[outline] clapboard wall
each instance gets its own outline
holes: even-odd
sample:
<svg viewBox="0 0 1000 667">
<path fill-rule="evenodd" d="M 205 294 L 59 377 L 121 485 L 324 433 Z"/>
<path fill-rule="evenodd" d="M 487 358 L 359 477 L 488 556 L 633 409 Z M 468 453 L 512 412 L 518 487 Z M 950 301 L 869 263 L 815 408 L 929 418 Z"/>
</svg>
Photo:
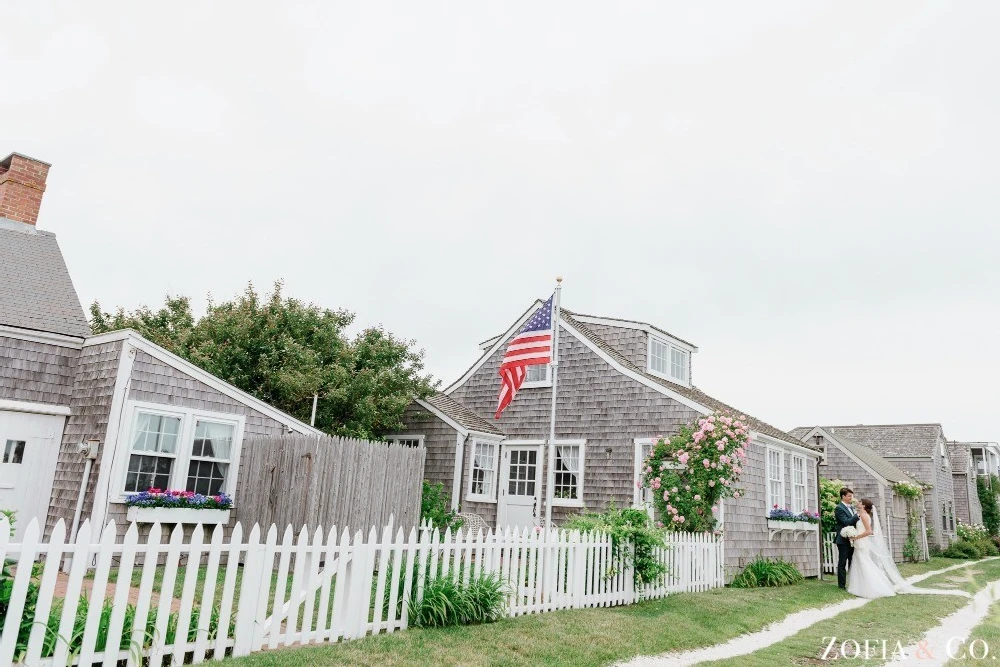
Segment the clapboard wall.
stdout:
<svg viewBox="0 0 1000 667">
<path fill-rule="evenodd" d="M 393 525 L 408 530 L 419 523 L 425 449 L 343 438 L 292 435 L 288 436 L 248 438 L 244 443 L 240 474 L 244 486 L 235 511 L 235 519 L 246 525 L 306 526 L 313 530 L 320 526 L 327 530 L 332 527 L 367 530 L 374 526 L 380 529 L 393 519 Z"/>
</svg>

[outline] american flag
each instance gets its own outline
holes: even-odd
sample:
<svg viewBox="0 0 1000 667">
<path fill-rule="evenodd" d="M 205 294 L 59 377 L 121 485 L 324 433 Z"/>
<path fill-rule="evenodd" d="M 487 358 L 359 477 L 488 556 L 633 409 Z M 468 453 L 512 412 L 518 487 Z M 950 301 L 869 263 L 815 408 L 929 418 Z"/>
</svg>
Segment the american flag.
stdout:
<svg viewBox="0 0 1000 667">
<path fill-rule="evenodd" d="M 524 381 L 528 366 L 551 363 L 553 331 L 553 295 L 537 310 L 509 343 L 498 371 L 502 381 L 495 418 L 499 419 L 503 411 L 511 402 Z"/>
</svg>

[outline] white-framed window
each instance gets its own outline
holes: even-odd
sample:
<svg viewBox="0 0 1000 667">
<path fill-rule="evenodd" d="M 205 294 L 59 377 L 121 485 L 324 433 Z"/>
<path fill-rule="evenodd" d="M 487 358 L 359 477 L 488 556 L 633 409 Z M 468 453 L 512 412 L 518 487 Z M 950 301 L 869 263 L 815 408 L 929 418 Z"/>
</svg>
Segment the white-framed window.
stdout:
<svg viewBox="0 0 1000 667">
<path fill-rule="evenodd" d="M 525 379 L 521 386 L 522 389 L 528 388 L 547 387 L 551 387 L 551 368 L 550 364 L 535 364 L 525 368 L 526 375 Z"/>
<path fill-rule="evenodd" d="M 553 505 L 570 506 L 583 506 L 584 465 L 584 443 L 566 444 L 561 444 L 556 440 L 553 474 Z"/>
<path fill-rule="evenodd" d="M 141 402 L 131 402 L 128 406 L 128 418 L 123 421 L 118 447 L 124 450 L 116 485 L 117 500 L 122 500 L 125 494 L 147 491 L 151 488 L 185 490 L 206 495 L 235 494 L 239 460 L 245 417 Z"/>
<path fill-rule="evenodd" d="M 496 442 L 474 440 L 472 446 L 472 454 L 470 461 L 469 483 L 467 496 L 467 500 L 482 502 L 496 502 L 496 478 L 500 445 Z"/>
<path fill-rule="evenodd" d="M 785 507 L 784 478 L 784 452 L 779 449 L 774 449 L 768 448 L 766 452 L 767 458 L 767 511 L 769 511 L 776 505 L 780 508 Z"/>
<path fill-rule="evenodd" d="M 792 511 L 797 512 L 801 512 L 806 510 L 807 497 L 806 474 L 806 462 L 805 457 L 794 455 L 791 457 L 792 479 Z"/>
<path fill-rule="evenodd" d="M 690 352 L 667 342 L 654 336 L 650 336 L 648 350 L 648 370 L 653 373 L 678 382 L 686 385 L 689 381 Z"/>
<path fill-rule="evenodd" d="M 383 437 L 386 443 L 393 444 L 410 447 L 418 447 L 423 445 L 425 437 L 424 435 L 410 435 L 392 435 Z"/>
<path fill-rule="evenodd" d="M 2 462 L 8 464 L 22 464 L 24 451 L 26 444 L 26 440 L 19 440 L 7 439 L 4 446 Z"/>
<path fill-rule="evenodd" d="M 634 443 L 635 449 L 634 474 L 634 493 L 633 506 L 638 508 L 644 506 L 651 509 L 652 497 L 652 491 L 648 487 L 640 488 L 644 475 L 645 461 L 652 451 L 655 445 L 655 439 L 647 438 L 649 439 L 635 439 Z"/>
</svg>

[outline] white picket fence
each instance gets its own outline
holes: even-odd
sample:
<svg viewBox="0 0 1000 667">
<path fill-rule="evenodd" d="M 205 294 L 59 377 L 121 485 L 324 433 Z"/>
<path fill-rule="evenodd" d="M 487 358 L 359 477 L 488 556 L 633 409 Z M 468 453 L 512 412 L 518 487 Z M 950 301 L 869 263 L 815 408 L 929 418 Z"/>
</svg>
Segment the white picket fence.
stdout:
<svg viewBox="0 0 1000 667">
<path fill-rule="evenodd" d="M 829 532 L 824 534 L 823 539 L 823 573 L 835 573 L 837 565 L 837 551 L 835 543 L 836 532 Z"/>
<path fill-rule="evenodd" d="M 495 572 L 507 586 L 509 616 L 572 608 L 621 605 L 684 591 L 701 591 L 724 586 L 722 541 L 710 535 L 667 533 L 667 547 L 656 554 L 670 571 L 663 580 L 635 588 L 632 570 L 613 556 L 608 536 L 564 531 L 524 531 L 482 532 L 476 535 L 394 530 L 390 525 L 379 532 L 300 531 L 296 537 L 290 525 L 280 539 L 275 525 L 264 536 L 256 525 L 246 537 L 239 523 L 225 540 L 222 526 L 215 526 L 207 543 L 200 524 L 185 543 L 182 527 L 177 525 L 163 544 L 157 523 L 143 543 L 133 523 L 119 544 L 114 522 L 98 537 L 86 521 L 72 544 L 67 543 L 65 525 L 59 521 L 47 542 L 42 540 L 37 522 L 29 524 L 21 544 L 11 543 L 7 520 L 0 521 L 0 558 L 13 574 L 13 586 L 0 637 L 0 664 L 46 665 L 141 664 L 147 656 L 149 665 L 195 663 L 284 646 L 332 642 L 407 628 L 410 601 L 421 599 L 428 576 L 449 575 L 465 580 Z M 26 637 L 18 636 L 29 588 L 35 590 L 35 614 Z M 58 572 L 63 559 L 71 559 L 68 574 Z M 87 597 L 85 615 L 79 608 L 82 591 Z M 31 572 L 35 563 L 43 563 L 40 574 Z"/>
</svg>

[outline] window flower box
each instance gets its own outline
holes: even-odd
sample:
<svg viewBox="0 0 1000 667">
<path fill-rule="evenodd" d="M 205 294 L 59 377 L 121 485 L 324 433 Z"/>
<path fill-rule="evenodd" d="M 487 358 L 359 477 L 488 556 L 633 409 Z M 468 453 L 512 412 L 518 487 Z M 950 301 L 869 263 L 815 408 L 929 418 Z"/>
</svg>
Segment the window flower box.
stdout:
<svg viewBox="0 0 1000 667">
<path fill-rule="evenodd" d="M 817 522 L 797 521 L 768 519 L 767 524 L 769 536 L 769 541 L 773 540 L 776 536 L 780 537 L 787 534 L 793 540 L 801 536 L 805 537 L 810 534 L 817 533 L 821 524 Z"/>
<path fill-rule="evenodd" d="M 148 507 L 130 506 L 127 510 L 127 520 L 133 523 L 190 524 L 222 524 L 229 522 L 231 509 L 198 509 L 179 507 Z"/>
</svg>

